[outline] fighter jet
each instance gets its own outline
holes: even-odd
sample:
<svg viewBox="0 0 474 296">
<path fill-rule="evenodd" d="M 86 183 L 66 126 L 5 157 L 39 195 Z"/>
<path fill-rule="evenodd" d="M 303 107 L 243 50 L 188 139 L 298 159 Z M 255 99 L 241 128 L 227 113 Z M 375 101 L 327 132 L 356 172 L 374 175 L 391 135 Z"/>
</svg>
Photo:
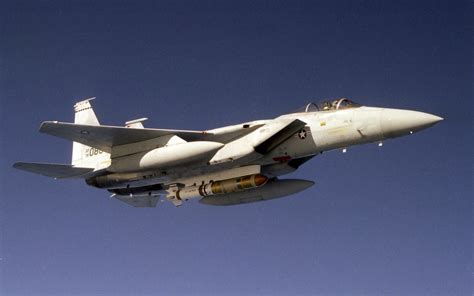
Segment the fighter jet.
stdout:
<svg viewBox="0 0 474 296">
<path fill-rule="evenodd" d="M 57 179 L 77 178 L 84 179 L 88 185 L 107 190 L 117 199 L 135 207 L 155 207 L 159 200 L 168 200 L 178 207 L 190 199 L 199 199 L 200 203 L 208 205 L 235 205 L 274 199 L 297 193 L 313 185 L 314 181 L 295 179 L 284 179 L 280 177 L 294 171 L 315 156 L 330 150 L 340 149 L 344 151 L 349 146 L 370 143 L 380 143 L 388 139 L 409 135 L 432 126 L 444 118 L 416 111 L 363 106 L 346 98 L 342 98 L 319 103 L 309 103 L 297 111 L 266 120 L 259 120 L 203 131 L 144 128 L 143 123 L 147 118 L 142 118 L 126 122 L 124 126 L 109 126 L 100 124 L 92 107 L 90 98 L 74 104 L 75 118 L 73 123 L 46 121 L 41 124 L 40 132 L 73 141 L 71 164 L 56 164 L 21 162 L 13 164 L 15 168 Z"/>
</svg>

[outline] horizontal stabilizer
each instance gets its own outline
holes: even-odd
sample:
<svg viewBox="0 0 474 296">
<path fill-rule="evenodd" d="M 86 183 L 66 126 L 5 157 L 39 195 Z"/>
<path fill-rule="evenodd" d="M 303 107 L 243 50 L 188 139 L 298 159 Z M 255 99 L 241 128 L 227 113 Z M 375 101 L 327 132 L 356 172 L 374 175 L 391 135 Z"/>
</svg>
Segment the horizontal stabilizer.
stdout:
<svg viewBox="0 0 474 296">
<path fill-rule="evenodd" d="M 45 176 L 59 179 L 64 178 L 70 178 L 79 177 L 83 175 L 93 171 L 93 168 L 75 167 L 71 165 L 67 164 L 56 164 L 36 163 L 18 162 L 13 165 L 13 167 L 22 170 L 38 174 Z"/>
<path fill-rule="evenodd" d="M 138 196 L 134 197 L 128 196 L 115 195 L 114 197 L 134 207 L 140 208 L 149 207 L 156 207 L 156 205 L 160 198 L 160 196 L 152 196 L 154 195 L 148 196 Z"/>
<path fill-rule="evenodd" d="M 129 144 L 147 140 L 167 135 L 176 135 L 187 141 L 199 140 L 206 133 L 202 131 L 172 130 L 164 129 L 135 128 L 131 128 L 115 126 L 93 125 L 88 125 L 68 123 L 53 121 L 46 121 L 41 124 L 40 132 L 66 139 L 99 149 L 105 152 L 111 153 L 113 146 Z"/>
</svg>

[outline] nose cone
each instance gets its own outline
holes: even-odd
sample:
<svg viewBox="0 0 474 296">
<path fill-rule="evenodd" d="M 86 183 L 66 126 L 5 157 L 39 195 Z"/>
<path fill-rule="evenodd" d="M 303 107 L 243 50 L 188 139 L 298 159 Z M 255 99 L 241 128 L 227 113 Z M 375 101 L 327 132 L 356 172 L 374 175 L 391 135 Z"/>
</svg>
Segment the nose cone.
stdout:
<svg viewBox="0 0 474 296">
<path fill-rule="evenodd" d="M 388 109 L 384 109 L 381 113 L 380 121 L 382 129 L 384 136 L 389 138 L 402 136 L 425 129 L 444 119 L 441 117 L 427 113 L 415 111 L 408 110 Z"/>
</svg>

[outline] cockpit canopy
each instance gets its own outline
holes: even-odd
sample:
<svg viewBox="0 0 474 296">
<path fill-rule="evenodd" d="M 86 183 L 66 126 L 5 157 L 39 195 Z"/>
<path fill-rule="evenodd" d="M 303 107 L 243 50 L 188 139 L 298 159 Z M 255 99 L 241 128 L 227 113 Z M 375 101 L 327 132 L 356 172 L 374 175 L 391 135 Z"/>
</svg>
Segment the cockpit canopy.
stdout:
<svg viewBox="0 0 474 296">
<path fill-rule="evenodd" d="M 302 107 L 296 110 L 295 113 L 306 112 L 314 112 L 323 111 L 338 110 L 361 107 L 361 105 L 350 100 L 346 98 L 339 98 L 341 99 L 336 99 L 331 101 L 327 101 L 319 103 L 309 103 Z"/>
</svg>

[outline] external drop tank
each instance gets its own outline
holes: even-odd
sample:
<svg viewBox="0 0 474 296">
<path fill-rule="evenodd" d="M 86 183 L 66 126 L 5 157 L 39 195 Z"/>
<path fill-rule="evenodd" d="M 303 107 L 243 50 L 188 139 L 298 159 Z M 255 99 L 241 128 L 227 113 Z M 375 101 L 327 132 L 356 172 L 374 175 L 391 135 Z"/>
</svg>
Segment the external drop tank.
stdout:
<svg viewBox="0 0 474 296">
<path fill-rule="evenodd" d="M 211 155 L 224 146 L 222 143 L 207 141 L 195 141 L 174 145 L 161 147 L 147 151 L 115 158 L 112 158 L 112 164 L 107 168 L 109 172 L 118 173 L 126 173 L 162 169 L 176 166 L 180 166 L 199 161 L 203 162 L 206 157 Z"/>
</svg>

